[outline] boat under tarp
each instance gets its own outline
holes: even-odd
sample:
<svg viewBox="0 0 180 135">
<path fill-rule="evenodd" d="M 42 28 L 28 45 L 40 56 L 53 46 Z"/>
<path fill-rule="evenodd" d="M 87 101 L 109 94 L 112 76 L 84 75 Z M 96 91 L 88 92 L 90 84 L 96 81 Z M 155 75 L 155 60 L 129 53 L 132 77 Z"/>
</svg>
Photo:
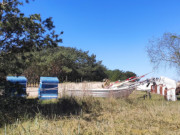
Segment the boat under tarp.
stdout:
<svg viewBox="0 0 180 135">
<path fill-rule="evenodd" d="M 80 90 L 66 90 L 63 94 L 70 96 L 76 96 L 81 97 L 86 96 L 101 97 L 107 97 L 122 98 L 124 97 L 125 98 L 129 96 L 135 89 L 135 86 L 129 87 L 131 86 L 122 86 L 124 87 L 116 88 L 112 88 L 114 89 L 108 88 L 96 89 Z"/>
</svg>

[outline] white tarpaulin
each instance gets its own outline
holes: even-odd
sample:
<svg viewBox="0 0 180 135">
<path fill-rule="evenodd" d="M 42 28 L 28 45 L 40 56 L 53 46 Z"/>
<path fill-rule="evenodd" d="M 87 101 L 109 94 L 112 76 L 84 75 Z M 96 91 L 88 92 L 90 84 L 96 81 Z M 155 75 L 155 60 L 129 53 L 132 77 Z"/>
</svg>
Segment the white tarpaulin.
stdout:
<svg viewBox="0 0 180 135">
<path fill-rule="evenodd" d="M 160 79 L 156 78 L 157 79 L 153 78 L 148 80 L 150 81 L 145 81 L 141 83 L 139 83 L 138 87 L 137 85 L 137 90 L 144 91 L 151 91 L 151 92 L 159 94 L 164 95 L 167 100 L 171 101 L 175 101 L 177 100 L 176 95 L 176 81 L 166 77 L 161 76 L 163 77 L 158 78 Z M 154 82 L 154 86 L 153 84 Z"/>
<path fill-rule="evenodd" d="M 177 100 L 176 95 L 176 81 L 173 80 L 169 78 L 165 77 L 160 77 L 159 83 L 162 84 L 163 84 L 163 95 L 165 95 L 167 99 L 167 100 L 176 101 Z M 167 88 L 167 93 L 165 93 L 165 89 Z"/>
<path fill-rule="evenodd" d="M 151 91 L 151 88 L 152 84 L 151 82 L 148 86 L 148 83 L 143 83 L 145 84 L 142 84 L 136 87 L 138 88 L 135 90 L 144 91 Z"/>
</svg>

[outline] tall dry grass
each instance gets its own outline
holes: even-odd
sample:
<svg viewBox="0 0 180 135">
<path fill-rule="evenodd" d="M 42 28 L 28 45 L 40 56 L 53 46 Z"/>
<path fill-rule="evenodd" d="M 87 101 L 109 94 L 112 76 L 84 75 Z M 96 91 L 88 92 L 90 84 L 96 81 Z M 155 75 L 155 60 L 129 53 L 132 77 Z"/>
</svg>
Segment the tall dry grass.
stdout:
<svg viewBox="0 0 180 135">
<path fill-rule="evenodd" d="M 46 111 L 42 109 L 37 112 L 34 117 L 29 117 L 25 115 L 21 118 L 17 119 L 11 124 L 6 123 L 0 130 L 0 134 L 25 134 L 40 135 L 38 134 L 47 135 L 51 134 L 54 135 L 58 134 L 63 135 L 87 135 L 91 134 L 100 135 L 115 135 L 140 134 L 144 135 L 155 134 L 161 135 L 168 134 L 168 135 L 175 134 L 180 134 L 180 112 L 179 101 L 171 102 L 165 101 L 163 97 L 158 95 L 152 95 L 152 99 L 147 99 L 145 100 L 141 97 L 144 95 L 140 92 L 135 91 L 129 98 L 125 99 L 103 98 L 83 97 L 85 98 L 72 98 L 66 97 L 59 104 L 59 101 L 44 101 L 39 104 L 42 105 L 46 105 L 48 111 L 46 115 L 41 111 Z M 62 104 L 67 109 L 76 106 L 73 113 L 72 109 L 63 113 L 56 112 L 61 110 L 58 107 L 63 109 Z"/>
</svg>

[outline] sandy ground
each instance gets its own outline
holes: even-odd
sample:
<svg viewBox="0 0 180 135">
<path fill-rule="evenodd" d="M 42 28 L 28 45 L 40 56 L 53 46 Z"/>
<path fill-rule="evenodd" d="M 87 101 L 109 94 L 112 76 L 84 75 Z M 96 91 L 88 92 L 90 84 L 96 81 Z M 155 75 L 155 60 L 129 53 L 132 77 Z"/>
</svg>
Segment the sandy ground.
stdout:
<svg viewBox="0 0 180 135">
<path fill-rule="evenodd" d="M 58 92 L 60 96 L 62 96 L 62 92 L 66 91 L 67 90 L 82 90 L 95 89 L 99 89 L 103 87 L 101 86 L 105 83 L 101 82 L 85 82 L 81 83 L 62 83 L 58 84 Z M 27 90 L 26 91 L 28 95 L 28 97 L 32 97 L 34 98 L 38 97 L 38 87 L 27 87 Z"/>
<path fill-rule="evenodd" d="M 26 92 L 28 96 L 29 97 L 33 97 L 34 98 L 38 97 L 38 87 L 27 87 Z"/>
</svg>

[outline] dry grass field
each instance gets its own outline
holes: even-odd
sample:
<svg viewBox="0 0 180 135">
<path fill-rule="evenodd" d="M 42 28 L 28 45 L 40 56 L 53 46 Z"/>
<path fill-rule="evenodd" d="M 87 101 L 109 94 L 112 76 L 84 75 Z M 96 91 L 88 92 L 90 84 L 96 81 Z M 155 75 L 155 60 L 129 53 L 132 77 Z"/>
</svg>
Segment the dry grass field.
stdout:
<svg viewBox="0 0 180 135">
<path fill-rule="evenodd" d="M 64 135 L 125 135 L 129 134 L 136 135 L 144 135 L 155 134 L 162 135 L 166 134 L 171 135 L 176 135 L 180 134 L 180 110 L 179 101 L 171 102 L 165 101 L 163 97 L 158 95 L 152 95 L 152 99 L 148 99 L 144 100 L 142 97 L 143 93 L 138 91 L 134 91 L 128 99 L 101 98 L 86 97 L 82 98 L 64 97 L 58 100 L 44 101 L 39 101 L 40 106 L 35 106 L 40 108 L 36 110 L 31 104 L 30 112 L 34 108 L 35 112 L 33 116 L 28 111 L 22 115 L 14 120 L 11 124 L 8 122 L 4 123 L 0 130 L 0 134 L 17 135 L 22 135 L 26 134 L 31 135 L 55 135 L 57 134 Z M 13 117 L 17 116 L 12 115 Z"/>
</svg>

